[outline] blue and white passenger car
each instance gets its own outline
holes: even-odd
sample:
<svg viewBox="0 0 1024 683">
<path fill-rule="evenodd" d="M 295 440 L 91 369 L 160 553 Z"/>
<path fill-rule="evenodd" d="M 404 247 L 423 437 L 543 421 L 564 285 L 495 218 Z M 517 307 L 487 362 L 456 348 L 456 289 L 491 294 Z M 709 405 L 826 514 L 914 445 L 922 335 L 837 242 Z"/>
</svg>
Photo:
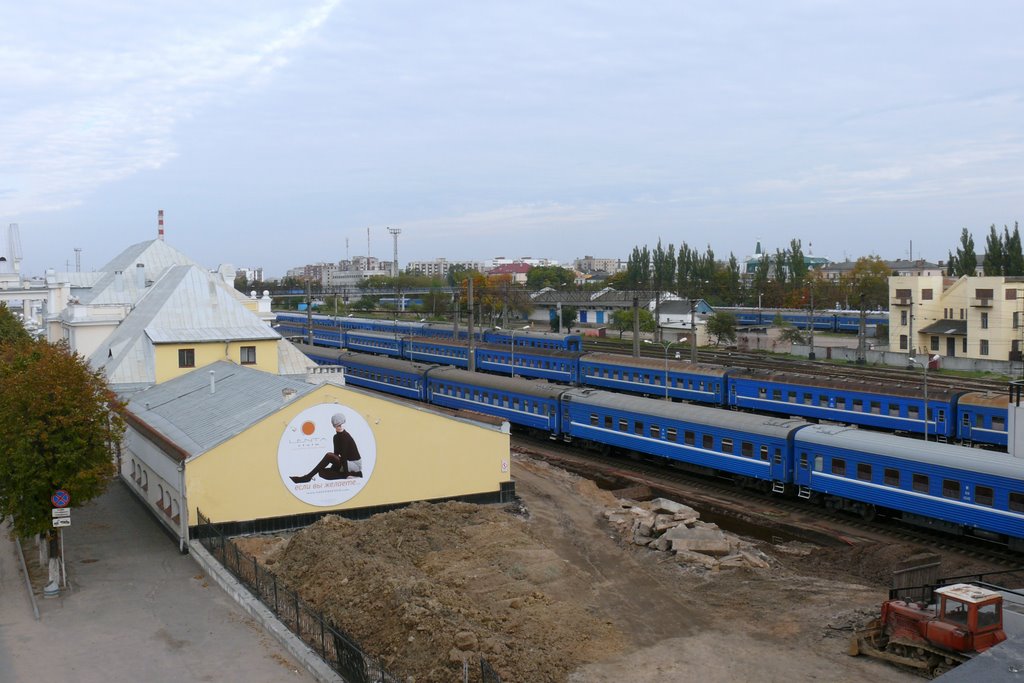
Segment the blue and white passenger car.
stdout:
<svg viewBox="0 0 1024 683">
<path fill-rule="evenodd" d="M 473 410 L 506 419 L 512 424 L 541 432 L 553 438 L 561 432 L 559 412 L 559 396 L 566 391 L 566 387 L 548 383 L 509 378 L 446 367 L 432 368 L 427 374 L 427 401 L 434 405 L 461 410 Z"/>
<path fill-rule="evenodd" d="M 587 353 L 579 358 L 579 381 L 582 385 L 663 398 L 666 394 L 666 378 L 668 386 L 667 394 L 670 399 L 690 401 L 718 405 L 725 405 L 727 380 L 730 371 L 719 366 L 711 366 L 673 360 L 665 361 L 646 357 L 634 358 L 619 354 Z"/>
</svg>

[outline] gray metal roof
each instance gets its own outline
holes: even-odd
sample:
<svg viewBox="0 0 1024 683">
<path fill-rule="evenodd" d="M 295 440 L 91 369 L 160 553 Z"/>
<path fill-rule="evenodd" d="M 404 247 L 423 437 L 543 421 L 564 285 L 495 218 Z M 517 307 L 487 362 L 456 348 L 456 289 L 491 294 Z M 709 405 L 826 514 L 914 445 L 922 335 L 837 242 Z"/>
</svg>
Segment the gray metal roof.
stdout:
<svg viewBox="0 0 1024 683">
<path fill-rule="evenodd" d="M 283 407 L 285 389 L 295 390 L 297 397 L 307 394 L 319 386 L 241 366 L 225 361 L 218 362 L 133 394 L 127 406 L 129 412 L 193 456 L 203 453 L 252 426 Z M 215 390 L 210 393 L 211 373 L 213 373 Z"/>
<path fill-rule="evenodd" d="M 963 320 L 940 320 L 919 330 L 920 334 L 946 335 L 963 336 L 967 335 L 967 321 Z"/>
<path fill-rule="evenodd" d="M 154 343 L 175 341 L 186 342 L 269 339 L 281 337 L 240 302 L 220 279 L 197 266 L 176 265 L 171 267 L 148 289 L 133 310 L 89 358 L 90 365 L 105 370 L 108 381 L 114 385 L 155 381 L 155 358 Z"/>
<path fill-rule="evenodd" d="M 565 399 L 577 404 L 592 405 L 615 410 L 622 410 L 669 419 L 685 421 L 725 429 L 742 431 L 781 438 L 785 438 L 792 431 L 808 424 L 804 420 L 759 415 L 721 409 L 632 396 L 590 389 L 573 389 L 565 393 Z"/>
<path fill-rule="evenodd" d="M 863 452 L 956 469 L 968 469 L 973 472 L 1020 479 L 1024 477 L 1024 459 L 1012 457 L 1008 454 L 935 442 L 925 442 L 915 439 L 837 425 L 812 425 L 797 432 L 796 442 L 813 444 Z"/>
</svg>

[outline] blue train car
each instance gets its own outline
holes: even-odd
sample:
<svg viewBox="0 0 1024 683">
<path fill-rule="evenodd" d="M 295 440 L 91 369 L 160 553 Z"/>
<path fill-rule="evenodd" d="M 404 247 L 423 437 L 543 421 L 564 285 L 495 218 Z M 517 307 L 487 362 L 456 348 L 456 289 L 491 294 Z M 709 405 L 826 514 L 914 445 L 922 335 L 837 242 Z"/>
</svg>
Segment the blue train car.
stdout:
<svg viewBox="0 0 1024 683">
<path fill-rule="evenodd" d="M 805 330 L 810 328 L 812 318 L 809 309 L 752 308 L 744 307 L 721 307 L 715 310 L 732 313 L 736 317 L 737 325 L 745 327 L 767 327 L 776 323 L 779 318 L 786 324 Z M 854 333 L 859 332 L 860 314 L 859 310 L 839 309 L 822 309 L 814 312 L 813 325 L 814 331 L 824 331 Z M 885 311 L 866 311 L 865 316 L 865 325 L 888 325 L 890 315 Z"/>
<path fill-rule="evenodd" d="M 561 433 L 560 421 L 559 398 L 566 388 L 558 385 L 470 372 L 451 367 L 440 367 L 431 370 L 427 375 L 427 401 L 434 405 L 463 410 L 473 410 L 508 420 L 511 424 L 541 432 L 554 438 Z"/>
<path fill-rule="evenodd" d="M 344 367 L 346 384 L 380 391 L 405 398 L 422 401 L 426 400 L 426 377 L 431 368 L 435 366 L 398 360 L 384 356 L 347 352 L 339 352 L 335 359 L 336 363 Z"/>
<path fill-rule="evenodd" d="M 656 397 L 664 397 L 666 392 L 666 361 L 650 358 L 634 358 L 619 354 L 588 353 L 580 356 L 578 372 L 581 384 L 613 390 Z M 727 381 L 730 371 L 722 367 L 668 360 L 668 398 L 725 406 Z"/>
<path fill-rule="evenodd" d="M 923 449 L 918 442 L 882 434 L 836 426 L 814 425 L 796 432 L 793 444 L 797 465 L 796 484 L 824 497 L 830 507 L 856 512 L 869 519 L 879 511 L 894 515 L 907 522 L 960 535 L 969 535 L 1007 543 L 1012 549 L 1024 550 L 1024 461 L 1006 455 L 933 442 Z"/>
<path fill-rule="evenodd" d="M 515 349 L 509 345 L 481 344 L 475 347 L 475 357 L 477 369 L 506 375 L 541 379 L 566 384 L 577 384 L 578 359 L 579 354 L 573 352 L 533 347 L 521 347 L 517 344 Z"/>
<path fill-rule="evenodd" d="M 344 347 L 350 350 L 366 353 L 383 355 L 395 358 L 403 358 L 403 338 L 394 334 L 357 330 L 345 332 L 344 339 Z"/>
<path fill-rule="evenodd" d="M 860 425 L 877 429 L 924 434 L 925 426 L 923 411 L 924 400 L 916 384 L 902 386 L 898 383 L 884 385 L 865 382 L 845 382 L 771 371 L 736 371 L 729 375 L 729 405 L 738 408 Z M 959 393 L 935 388 L 928 396 L 928 437 L 955 438 L 955 408 Z"/>
<path fill-rule="evenodd" d="M 468 347 L 466 343 L 455 342 L 448 338 L 429 336 L 427 337 L 411 337 L 406 339 L 403 349 L 403 355 L 406 359 L 414 361 L 434 363 L 468 369 Z"/>
<path fill-rule="evenodd" d="M 525 347 L 539 349 L 559 350 L 577 352 L 582 350 L 582 335 L 571 333 L 559 333 L 528 330 L 505 330 L 496 328 L 483 331 L 483 341 L 487 343 L 510 345 L 513 340 L 517 347 Z"/>
<path fill-rule="evenodd" d="M 743 481 L 760 481 L 765 489 L 774 481 L 788 481 L 790 477 L 789 442 L 794 431 L 808 424 L 802 421 L 733 413 L 710 407 L 673 403 L 588 389 L 573 389 L 562 396 L 562 424 L 567 437 L 665 458 L 703 470 L 729 473 Z"/>
<path fill-rule="evenodd" d="M 968 392 L 960 396 L 957 403 L 957 424 L 958 438 L 966 445 L 981 444 L 1006 448 L 1008 443 L 1007 428 L 1008 399 L 1006 395 L 987 392 Z"/>
</svg>

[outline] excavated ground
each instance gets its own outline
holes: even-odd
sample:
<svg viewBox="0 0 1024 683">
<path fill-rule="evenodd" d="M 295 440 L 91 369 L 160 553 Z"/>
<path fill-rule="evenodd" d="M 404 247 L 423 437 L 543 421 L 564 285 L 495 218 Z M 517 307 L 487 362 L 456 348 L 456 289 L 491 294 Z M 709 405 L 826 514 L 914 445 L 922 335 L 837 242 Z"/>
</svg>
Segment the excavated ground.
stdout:
<svg viewBox="0 0 1024 683">
<path fill-rule="evenodd" d="M 845 655 L 851 630 L 866 621 L 884 598 L 892 567 L 919 549 L 900 545 L 824 549 L 802 544 L 758 546 L 770 559 L 770 568 L 710 570 L 678 562 L 671 554 L 633 546 L 601 514 L 619 501 L 589 481 L 543 463 L 516 457 L 513 470 L 523 505 L 514 509 L 461 504 L 417 505 L 357 523 L 331 516 L 295 535 L 241 538 L 241 544 L 378 657 L 390 670 L 418 681 L 461 681 L 463 660 L 484 656 L 506 683 L 572 682 L 576 683 L 693 681 L 908 681 L 921 679 L 879 661 Z M 943 567 L 947 574 L 985 569 L 961 563 Z"/>
</svg>

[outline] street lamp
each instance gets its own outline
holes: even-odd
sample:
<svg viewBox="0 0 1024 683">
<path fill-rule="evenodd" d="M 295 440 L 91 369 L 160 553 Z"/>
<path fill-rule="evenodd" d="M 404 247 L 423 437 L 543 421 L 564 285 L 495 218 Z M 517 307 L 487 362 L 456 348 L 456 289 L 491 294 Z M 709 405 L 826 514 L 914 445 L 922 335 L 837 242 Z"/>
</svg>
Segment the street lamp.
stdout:
<svg viewBox="0 0 1024 683">
<path fill-rule="evenodd" d="M 928 360 L 924 364 L 915 357 L 908 357 L 909 363 L 918 365 L 922 367 L 924 372 L 923 394 L 924 396 L 924 409 L 923 413 L 924 419 L 924 440 L 928 441 L 928 371 L 931 358 L 929 353 Z"/>
<path fill-rule="evenodd" d="M 530 329 L 530 325 L 526 325 L 518 328 L 512 328 L 510 331 L 511 336 L 510 355 L 511 377 L 515 378 L 514 355 L 514 351 L 515 341 L 514 343 L 515 333 L 518 331 Z M 499 326 L 494 326 L 494 330 L 502 330 L 503 328 Z"/>
<path fill-rule="evenodd" d="M 649 344 L 661 344 L 664 348 L 664 380 L 665 400 L 670 400 L 669 394 L 668 371 L 668 353 L 669 349 L 672 345 L 677 343 L 681 344 L 687 341 L 687 337 L 682 337 L 675 342 L 665 340 L 655 341 L 644 339 L 643 342 Z"/>
</svg>

